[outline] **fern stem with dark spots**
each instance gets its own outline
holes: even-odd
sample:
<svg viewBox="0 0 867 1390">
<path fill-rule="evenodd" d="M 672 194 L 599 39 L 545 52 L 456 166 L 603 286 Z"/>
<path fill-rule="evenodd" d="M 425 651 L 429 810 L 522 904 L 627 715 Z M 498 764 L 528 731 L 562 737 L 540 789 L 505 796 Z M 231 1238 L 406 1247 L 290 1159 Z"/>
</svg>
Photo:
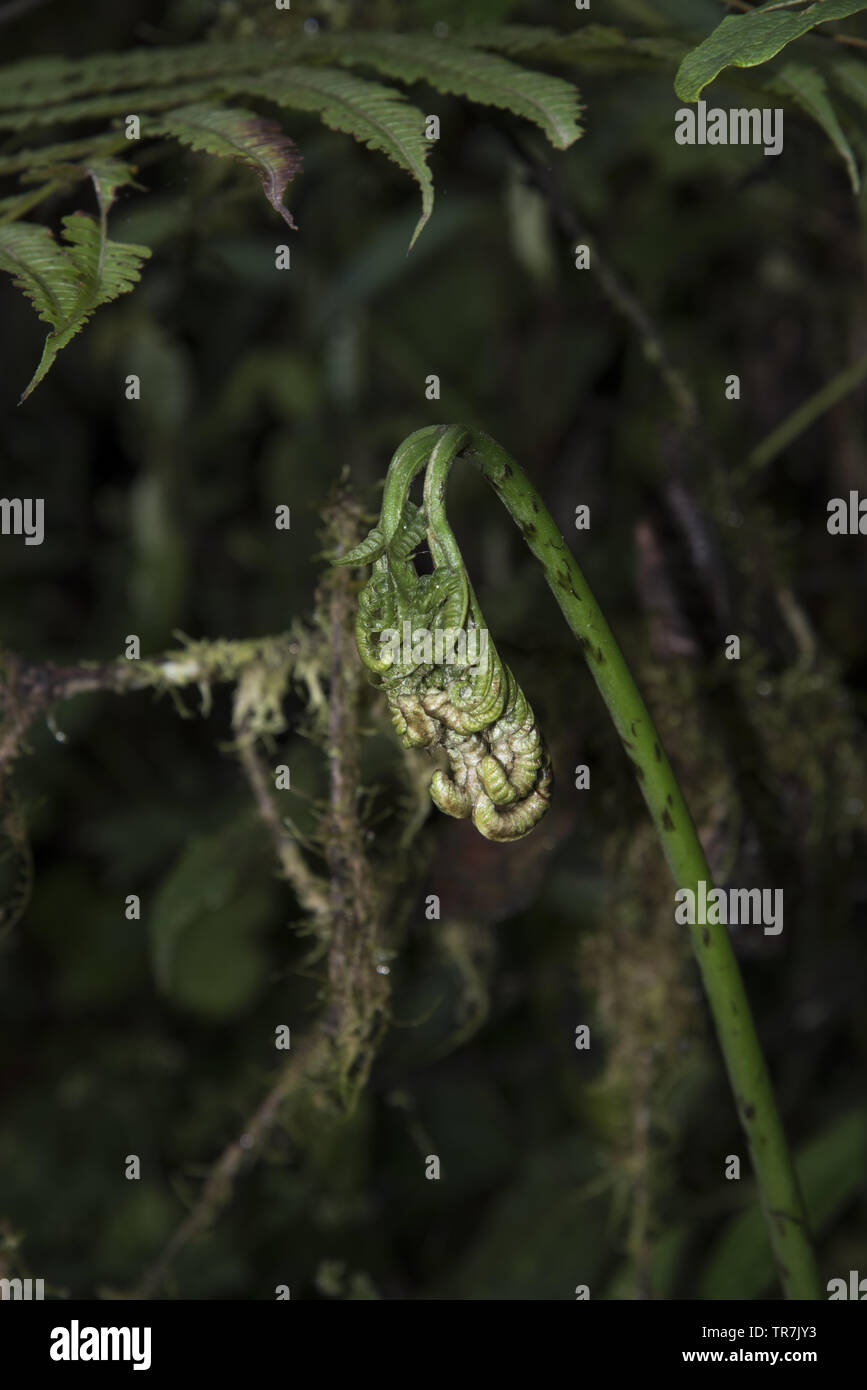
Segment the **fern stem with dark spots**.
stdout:
<svg viewBox="0 0 867 1390">
<path fill-rule="evenodd" d="M 473 463 L 496 491 L 538 561 L 568 625 L 576 638 L 634 769 L 676 886 L 697 893 L 701 880 L 711 889 L 712 875 L 688 809 L 654 723 L 617 642 L 579 566 L 547 508 L 519 465 L 489 435 L 470 429 L 460 456 Z M 800 1191 L 737 961 L 726 925 L 697 923 L 689 926 L 693 948 L 750 1153 L 780 1281 L 788 1299 L 815 1299 L 822 1296 Z"/>
</svg>

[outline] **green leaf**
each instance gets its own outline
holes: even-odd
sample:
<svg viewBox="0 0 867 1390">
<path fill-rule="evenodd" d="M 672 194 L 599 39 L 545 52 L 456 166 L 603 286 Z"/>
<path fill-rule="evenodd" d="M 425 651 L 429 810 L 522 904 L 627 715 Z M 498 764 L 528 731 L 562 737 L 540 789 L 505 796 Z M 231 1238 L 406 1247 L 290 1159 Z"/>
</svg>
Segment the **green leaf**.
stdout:
<svg viewBox="0 0 867 1390">
<path fill-rule="evenodd" d="M 0 268 L 13 275 L 15 284 L 30 298 L 40 318 L 51 326 L 37 370 L 22 396 L 22 402 L 46 375 L 58 354 L 80 330 L 97 308 L 131 290 L 138 280 L 141 264 L 151 254 L 147 247 L 109 241 L 104 233 L 104 218 L 99 222 L 84 213 L 76 213 L 63 218 L 63 235 L 69 246 L 58 245 L 49 229 L 35 224 L 19 222 L 0 227 Z"/>
<path fill-rule="evenodd" d="M 818 123 L 828 136 L 845 163 L 853 191 L 857 195 L 860 189 L 860 176 L 855 156 L 838 120 L 828 94 L 826 80 L 818 70 L 806 64 L 790 62 L 764 84 L 766 90 L 794 100 Z"/>
<path fill-rule="evenodd" d="M 410 242 L 411 247 L 431 215 L 434 197 L 432 176 L 426 162 L 429 147 L 425 137 L 425 119 L 422 113 L 394 89 L 327 67 L 289 67 L 263 78 L 244 79 L 244 90 L 252 95 L 258 95 L 281 106 L 316 112 L 329 128 L 343 132 L 384 153 L 414 178 L 422 192 L 422 213 Z"/>
<path fill-rule="evenodd" d="M 453 40 L 440 40 L 419 36 L 387 33 L 368 37 L 357 35 L 329 41 L 327 46 L 343 64 L 365 64 L 405 82 L 424 80 L 438 90 L 464 96 L 475 102 L 508 110 L 540 127 L 552 144 L 561 149 L 568 148 L 582 133 L 578 119 L 581 108 L 576 89 L 563 79 L 525 69 L 497 55 L 466 47 Z"/>
<path fill-rule="evenodd" d="M 239 161 L 255 170 L 259 177 L 267 200 L 291 228 L 295 229 L 295 223 L 283 200 L 287 185 L 302 166 L 302 156 L 291 139 L 285 135 L 277 122 L 265 119 L 248 110 L 202 103 L 187 106 L 168 112 L 158 124 L 157 133 L 172 136 L 195 150 Z"/>
<path fill-rule="evenodd" d="M 797 12 L 779 8 L 779 0 L 773 1 L 750 13 L 727 16 L 711 34 L 685 57 L 676 75 L 674 85 L 675 93 L 681 100 L 689 102 L 697 100 L 703 88 L 727 66 L 752 67 L 768 61 L 789 44 L 819 24 L 844 19 L 867 8 L 867 0 L 820 0 Z"/>
</svg>

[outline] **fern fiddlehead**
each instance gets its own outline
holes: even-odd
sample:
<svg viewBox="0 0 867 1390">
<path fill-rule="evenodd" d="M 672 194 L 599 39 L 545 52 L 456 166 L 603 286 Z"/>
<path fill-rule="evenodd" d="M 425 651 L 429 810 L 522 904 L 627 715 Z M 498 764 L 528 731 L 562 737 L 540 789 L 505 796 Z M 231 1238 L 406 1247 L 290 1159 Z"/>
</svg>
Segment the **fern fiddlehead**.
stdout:
<svg viewBox="0 0 867 1390">
<path fill-rule="evenodd" d="M 532 712 L 511 672 L 491 646 L 485 670 L 476 660 L 449 667 L 430 659 L 427 649 L 413 645 L 414 627 L 459 620 L 465 640 L 485 630 L 481 612 L 445 514 L 444 497 L 449 470 L 458 456 L 478 468 L 506 507 L 540 565 L 567 623 L 578 641 L 636 775 L 677 888 L 696 890 L 701 881 L 711 888 L 712 876 L 685 801 L 650 714 L 609 625 L 554 520 L 521 468 L 489 435 L 459 426 L 428 426 L 409 436 L 394 454 L 386 481 L 380 519 L 367 538 L 338 563 L 375 566 L 359 600 L 358 645 L 361 658 L 385 693 L 403 744 L 445 748 L 451 773 L 436 772 L 430 786 L 434 802 L 450 816 L 471 816 L 481 833 L 494 840 L 516 839 L 531 830 L 545 812 L 551 788 L 550 762 Z M 693 948 L 752 1159 L 780 1281 L 787 1298 L 820 1298 L 819 1277 L 807 1229 L 804 1207 L 742 979 L 725 924 L 690 924 Z M 411 561 L 424 529 L 434 566 L 433 575 L 420 576 Z M 381 638 L 398 622 L 408 622 L 411 645 L 385 649 Z M 408 500 L 411 482 L 425 469 L 424 503 L 420 510 Z"/>
<path fill-rule="evenodd" d="M 445 491 L 450 468 L 459 451 L 469 443 L 469 432 L 457 425 L 418 431 L 394 454 L 386 480 L 380 521 L 361 544 L 341 559 L 340 564 L 373 564 L 373 571 L 359 598 L 356 635 L 360 657 L 384 692 L 398 736 L 406 747 L 443 748 L 449 761 L 449 773 L 437 769 L 430 784 L 431 797 L 441 811 L 456 818 L 470 818 L 486 839 L 515 840 L 529 832 L 547 811 L 552 783 L 550 759 L 532 710 L 514 676 L 493 646 L 445 510 Z M 426 536 L 434 568 L 430 575 L 419 575 L 411 557 Z M 407 496 L 414 478 L 425 469 L 424 506 L 417 508 Z"/>
</svg>

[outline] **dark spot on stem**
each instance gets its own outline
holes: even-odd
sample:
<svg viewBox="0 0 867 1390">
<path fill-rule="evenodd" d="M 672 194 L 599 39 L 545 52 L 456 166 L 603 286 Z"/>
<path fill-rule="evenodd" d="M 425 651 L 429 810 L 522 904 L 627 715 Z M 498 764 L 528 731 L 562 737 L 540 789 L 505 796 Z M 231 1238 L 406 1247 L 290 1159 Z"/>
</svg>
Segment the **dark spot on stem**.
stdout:
<svg viewBox="0 0 867 1390">
<path fill-rule="evenodd" d="M 534 513 L 538 513 L 540 509 L 537 501 L 534 498 L 532 501 L 532 506 Z"/>
<path fill-rule="evenodd" d="M 745 1116 L 748 1120 L 752 1120 L 755 1116 L 755 1109 L 754 1104 L 750 1103 L 744 1106 L 744 1112 Z"/>
<path fill-rule="evenodd" d="M 632 749 L 634 746 L 630 741 L 624 738 L 622 741 L 624 748 L 628 749 Z"/>
<path fill-rule="evenodd" d="M 643 780 L 645 776 L 645 771 L 634 759 L 630 758 L 630 761 L 634 769 L 636 777 L 639 781 Z"/>
<path fill-rule="evenodd" d="M 606 659 L 602 650 L 601 647 L 597 647 L 595 654 L 595 658 L 599 664 L 605 664 Z"/>
<path fill-rule="evenodd" d="M 673 799 L 670 793 L 666 797 L 666 802 L 670 807 L 673 803 Z"/>
<path fill-rule="evenodd" d="M 508 479 L 512 477 L 513 473 L 511 466 L 506 462 L 503 467 L 503 471 L 504 477 Z"/>
<path fill-rule="evenodd" d="M 654 754 L 657 761 L 661 761 L 661 752 L 660 747 L 658 743 L 654 743 Z"/>
<path fill-rule="evenodd" d="M 524 537 L 531 537 L 536 535 L 536 527 L 534 523 L 530 522 L 522 523 L 520 528 Z"/>
<path fill-rule="evenodd" d="M 581 635 L 578 639 L 581 646 L 585 651 L 585 652 L 589 650 L 591 645 L 590 640 L 587 636 Z"/>
<path fill-rule="evenodd" d="M 702 932 L 702 942 L 705 947 L 709 947 L 710 943 L 710 934 L 707 926 L 704 926 Z"/>
<path fill-rule="evenodd" d="M 662 823 L 665 830 L 670 831 L 674 829 L 674 822 L 667 808 L 664 812 L 662 819 Z"/>
</svg>

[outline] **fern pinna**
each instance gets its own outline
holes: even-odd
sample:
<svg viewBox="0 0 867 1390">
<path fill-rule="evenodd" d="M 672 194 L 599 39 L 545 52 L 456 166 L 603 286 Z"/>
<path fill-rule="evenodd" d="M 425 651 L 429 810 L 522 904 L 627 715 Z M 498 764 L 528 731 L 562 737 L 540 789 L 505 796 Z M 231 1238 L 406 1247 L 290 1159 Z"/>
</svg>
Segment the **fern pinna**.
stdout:
<svg viewBox="0 0 867 1390">
<path fill-rule="evenodd" d="M 411 246 L 431 215 L 434 199 L 426 116 L 396 88 L 346 70 L 356 65 L 408 83 L 422 80 L 441 91 L 507 110 L 537 125 L 556 148 L 565 149 L 580 136 L 578 93 L 566 80 L 527 69 L 487 49 L 477 35 L 463 41 L 393 33 L 342 34 L 237 43 L 215 42 L 102 55 L 75 61 L 43 57 L 0 70 L 0 134 L 5 133 L 5 148 L 0 149 L 0 177 L 18 177 L 20 191 L 0 200 L 0 268 L 11 274 L 49 328 L 42 357 L 22 399 L 44 378 L 56 356 L 100 306 L 133 289 L 150 249 L 109 239 L 107 215 L 119 187 L 133 183 L 136 171 L 128 155 L 141 142 L 171 139 L 199 152 L 236 161 L 254 170 L 271 205 L 293 229 L 295 221 L 283 201 L 287 186 L 302 166 L 302 155 L 278 121 L 240 103 L 244 100 L 315 114 L 325 125 L 387 155 L 417 182 L 421 195 L 421 211 Z M 83 210 L 64 218 L 59 243 L 49 228 L 24 219 L 33 207 L 83 181 L 89 181 L 99 216 Z M 33 143 L 46 132 L 51 143 Z M 75 138 L 59 139 L 71 126 Z"/>
</svg>

